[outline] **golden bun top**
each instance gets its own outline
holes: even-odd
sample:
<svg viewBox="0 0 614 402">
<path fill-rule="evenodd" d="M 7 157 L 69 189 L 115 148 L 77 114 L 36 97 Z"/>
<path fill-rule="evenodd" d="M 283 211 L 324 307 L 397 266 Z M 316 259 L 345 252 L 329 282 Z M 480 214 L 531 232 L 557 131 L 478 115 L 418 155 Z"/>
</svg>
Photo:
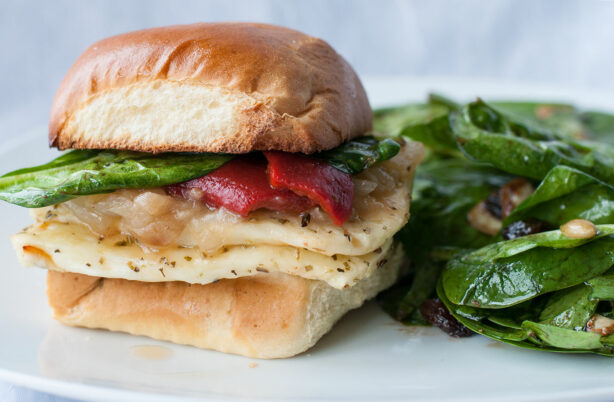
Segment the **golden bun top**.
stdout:
<svg viewBox="0 0 614 402">
<path fill-rule="evenodd" d="M 88 48 L 73 65 L 61 84 L 52 105 L 49 127 L 49 145 L 61 148 L 124 149 L 148 152 L 176 152 L 181 151 L 243 153 L 260 150 L 275 150 L 308 153 L 329 149 L 369 131 L 372 125 L 372 114 L 365 91 L 351 66 L 324 41 L 287 28 L 263 24 L 243 23 L 196 23 L 136 31 L 101 40 Z"/>
</svg>

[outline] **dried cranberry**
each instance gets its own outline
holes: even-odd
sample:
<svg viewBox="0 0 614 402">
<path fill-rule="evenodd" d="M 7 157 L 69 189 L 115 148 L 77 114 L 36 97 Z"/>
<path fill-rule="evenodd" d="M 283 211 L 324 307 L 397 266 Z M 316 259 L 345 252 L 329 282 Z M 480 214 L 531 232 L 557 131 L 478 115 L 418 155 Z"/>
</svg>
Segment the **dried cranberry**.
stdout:
<svg viewBox="0 0 614 402">
<path fill-rule="evenodd" d="M 543 232 L 548 230 L 551 228 L 548 223 L 534 218 L 529 218 L 529 219 L 517 221 L 503 228 L 501 233 L 504 240 L 509 240 L 528 235 Z"/>
<path fill-rule="evenodd" d="M 420 306 L 420 311 L 422 315 L 428 322 L 444 331 L 449 335 L 455 337 L 468 337 L 473 335 L 474 333 L 452 316 L 443 303 L 438 299 L 430 299 L 423 302 Z"/>
<path fill-rule="evenodd" d="M 489 197 L 485 199 L 484 203 L 487 211 L 494 217 L 500 220 L 502 217 L 502 209 L 500 193 L 499 191 L 495 191 L 489 195 Z"/>
</svg>

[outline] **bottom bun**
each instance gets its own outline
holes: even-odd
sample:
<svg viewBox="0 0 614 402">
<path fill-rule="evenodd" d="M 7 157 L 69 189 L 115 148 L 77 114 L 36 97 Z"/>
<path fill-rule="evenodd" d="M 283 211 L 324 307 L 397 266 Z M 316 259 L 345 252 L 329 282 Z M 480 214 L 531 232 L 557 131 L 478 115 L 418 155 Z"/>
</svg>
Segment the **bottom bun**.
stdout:
<svg viewBox="0 0 614 402">
<path fill-rule="evenodd" d="M 146 336 L 157 339 L 256 358 L 281 358 L 293 356 L 312 347 L 334 324 L 347 311 L 358 307 L 395 282 L 404 258 L 401 247 L 397 246 L 390 254 L 387 261 L 369 277 L 344 290 L 335 289 L 324 282 L 283 274 L 268 274 L 224 280 L 206 285 L 190 284 L 183 282 L 145 282 L 95 277 L 79 274 L 48 271 L 47 294 L 55 318 L 64 324 L 92 328 L 99 328 Z"/>
</svg>

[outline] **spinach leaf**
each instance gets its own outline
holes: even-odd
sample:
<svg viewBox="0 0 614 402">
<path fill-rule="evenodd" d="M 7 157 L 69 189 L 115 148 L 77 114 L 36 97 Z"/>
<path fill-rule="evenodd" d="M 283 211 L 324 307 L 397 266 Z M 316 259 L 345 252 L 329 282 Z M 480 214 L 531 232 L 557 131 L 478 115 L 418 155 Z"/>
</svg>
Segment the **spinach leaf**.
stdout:
<svg viewBox="0 0 614 402">
<path fill-rule="evenodd" d="M 503 222 L 504 226 L 512 222 L 530 217 L 542 220 L 554 225 L 560 225 L 572 219 L 579 218 L 587 219 L 597 224 L 614 222 L 614 187 L 576 169 L 566 166 L 556 166 L 546 176 L 532 195 L 520 204 L 515 209 Z"/>
<path fill-rule="evenodd" d="M 66 201 L 78 196 L 105 193 L 124 188 L 140 188 L 159 187 L 182 182 L 202 176 L 218 168 L 231 159 L 233 155 L 202 153 L 170 153 L 156 154 L 109 150 L 72 150 L 46 164 L 17 170 L 0 177 L 0 199 L 18 205 L 30 208 L 38 208 Z M 347 173 L 355 174 L 377 163 L 391 158 L 399 152 L 400 145 L 392 139 L 378 140 L 372 137 L 362 137 L 318 155 L 334 167 Z"/>
<path fill-rule="evenodd" d="M 522 324 L 527 321 L 564 328 L 576 330 L 583 330 L 591 317 L 595 314 L 599 300 L 592 298 L 592 288 L 584 283 L 569 288 L 545 294 L 511 307 L 503 309 L 475 309 L 483 313 L 485 318 L 496 324 L 512 328 L 522 328 Z"/>
<path fill-rule="evenodd" d="M 564 139 L 580 140 L 587 139 L 588 134 L 579 110 L 573 106 L 568 104 L 536 102 L 501 102 L 494 101 L 488 103 L 494 108 L 503 114 L 531 125 L 540 127 L 555 133 L 560 137 Z"/>
<path fill-rule="evenodd" d="M 604 346 L 600 342 L 601 335 L 589 332 L 572 330 L 564 328 L 560 328 L 555 326 L 527 321 L 523 323 L 522 327 L 529 330 L 544 343 L 551 347 L 563 349 L 589 350 L 600 349 Z"/>
<path fill-rule="evenodd" d="M 421 142 L 430 150 L 439 153 L 450 154 L 454 156 L 459 156 L 457 144 L 451 129 L 449 119 L 449 113 L 440 113 L 413 122 L 398 130 L 398 135 L 412 139 L 412 140 Z M 434 108 L 439 107 L 446 110 L 459 110 L 461 106 L 454 101 L 439 94 L 429 94 L 429 105 Z"/>
<path fill-rule="evenodd" d="M 510 240 L 494 243 L 465 255 L 461 259 L 467 263 L 480 263 L 487 261 L 511 257 L 537 247 L 566 248 L 573 248 L 594 240 L 598 238 L 614 234 L 614 225 L 597 225 L 597 235 L 589 239 L 571 239 L 566 237 L 560 230 L 556 230 L 529 235 Z"/>
<path fill-rule="evenodd" d="M 501 326 L 497 324 L 489 324 L 484 321 L 485 316 L 479 312 L 481 310 L 466 306 L 458 306 L 452 303 L 448 298 L 440 280 L 438 283 L 436 290 L 439 298 L 454 317 L 469 329 L 475 332 L 489 337 L 496 340 L 514 344 L 520 343 L 527 339 L 530 331 L 526 329 Z"/>
<path fill-rule="evenodd" d="M 439 105 L 445 107 L 449 110 L 460 110 L 461 105 L 454 100 L 448 97 L 441 94 L 435 93 L 429 93 L 428 98 L 428 104 L 434 106 Z"/>
<path fill-rule="evenodd" d="M 383 135 L 393 137 L 398 136 L 401 130 L 406 127 L 418 124 L 423 124 L 429 122 L 438 117 L 446 116 L 448 112 L 448 107 L 438 104 L 431 104 L 418 103 L 414 104 L 409 104 L 397 107 L 381 108 L 374 111 L 374 131 Z"/>
<path fill-rule="evenodd" d="M 534 179 L 542 179 L 555 166 L 564 165 L 576 168 L 608 183 L 614 183 L 614 149 L 604 144 L 598 146 L 585 142 L 564 140 L 550 132 L 502 114 L 482 101 L 478 100 L 465 106 L 461 112 L 451 112 L 449 117 L 451 126 L 459 147 L 470 159 L 488 163 L 507 172 Z"/>
<path fill-rule="evenodd" d="M 399 143 L 390 138 L 378 140 L 373 137 L 367 136 L 352 140 L 337 147 L 331 150 L 322 152 L 316 155 L 328 162 L 332 166 L 348 174 L 356 174 L 372 166 L 377 163 L 390 159 L 396 155 L 400 149 Z"/>
<path fill-rule="evenodd" d="M 409 283 L 400 284 L 389 291 L 382 294 L 380 304 L 387 306 L 385 309 L 392 317 L 406 324 L 423 325 L 428 325 L 428 323 L 422 316 L 419 310 L 421 304 L 428 299 L 432 297 L 440 274 L 446 262 L 437 262 L 423 258 L 413 261 L 413 274 Z"/>
<path fill-rule="evenodd" d="M 492 255 L 507 255 L 504 241 L 490 252 L 477 251 L 479 258 L 473 253 L 452 257 L 442 275 L 443 288 L 448 298 L 455 304 L 486 308 L 505 308 L 533 298 L 539 295 L 579 284 L 605 272 L 614 264 L 614 237 L 603 237 L 577 247 L 558 249 L 540 246 L 532 248 L 519 254 L 514 253 L 506 257 L 493 260 Z"/>
<path fill-rule="evenodd" d="M 0 199 L 18 205 L 31 208 L 42 207 L 58 203 L 83 195 L 111 192 L 121 188 L 134 188 L 157 187 L 189 180 L 203 175 L 219 167 L 232 157 L 227 155 L 171 153 L 161 154 L 150 154 L 120 151 L 111 151 L 73 150 L 44 165 L 19 170 L 0 177 Z"/>
<path fill-rule="evenodd" d="M 592 278 L 586 281 L 586 284 L 591 287 L 592 291 L 590 295 L 591 298 L 602 300 L 614 300 L 614 270 L 610 270 L 603 275 Z"/>
<path fill-rule="evenodd" d="M 75 150 L 66 152 L 57 158 L 43 165 L 19 169 L 8 173 L 0 177 L 16 176 L 28 173 L 32 173 L 74 164 L 88 160 L 97 156 L 101 152 L 96 150 Z"/>
<path fill-rule="evenodd" d="M 584 126 L 584 128 L 589 134 L 589 140 L 606 143 L 614 146 L 614 115 L 608 113 L 593 111 L 588 111 L 580 114 L 580 118 Z"/>
<path fill-rule="evenodd" d="M 475 164 L 463 159 L 432 159 L 419 167 L 414 183 L 414 191 L 411 207 L 411 217 L 408 223 L 396 236 L 402 243 L 412 262 L 412 280 L 401 284 L 380 296 L 380 304 L 395 318 L 407 323 L 421 323 L 418 309 L 421 303 L 433 296 L 437 280 L 446 261 L 460 249 L 480 247 L 492 241 L 492 237 L 479 232 L 467 223 L 466 213 L 477 203 L 486 197 L 494 190 L 510 180 L 511 176 L 484 165 Z"/>
<path fill-rule="evenodd" d="M 564 325 L 560 326 L 544 322 L 537 322 L 519 317 L 507 319 L 493 316 L 502 310 L 488 310 L 455 305 L 448 299 L 440 281 L 437 287 L 437 295 L 455 318 L 468 328 L 475 332 L 492 339 L 516 346 L 529 349 L 563 353 L 596 353 L 609 356 L 613 354 L 613 350 L 608 344 L 610 337 L 601 337 L 597 334 L 572 329 Z M 523 310 L 528 311 L 532 308 L 530 305 Z M 502 311 L 515 309 L 522 306 L 517 306 Z M 517 325 L 517 319 L 522 319 L 521 323 Z M 524 304 L 535 303 L 531 301 Z"/>
<path fill-rule="evenodd" d="M 403 279 L 392 287 L 377 296 L 376 301 L 387 314 L 406 325 L 414 325 L 427 326 L 431 324 L 420 314 L 419 307 L 421 303 L 432 296 L 433 287 L 425 286 L 419 286 L 422 282 L 415 274 L 412 276 L 408 276 Z M 400 306 L 403 301 L 407 306 L 400 308 Z M 435 275 L 435 282 L 439 276 Z M 411 269 L 415 271 L 416 267 Z"/>
<path fill-rule="evenodd" d="M 593 290 L 589 285 L 581 284 L 576 286 L 547 295 L 546 302 L 537 319 L 542 324 L 552 325 L 561 328 L 572 329 L 578 331 L 583 330 L 590 319 L 595 313 L 599 301 L 592 296 Z"/>
<path fill-rule="evenodd" d="M 399 135 L 421 142 L 435 152 L 444 153 L 458 152 L 456 141 L 450 127 L 449 115 L 445 115 L 436 118 L 428 122 L 407 126 L 400 131 Z"/>
<path fill-rule="evenodd" d="M 420 237 L 433 235 L 435 241 L 440 245 L 466 247 L 475 247 L 486 244 L 492 240 L 491 236 L 484 235 L 467 224 L 466 214 L 470 209 L 489 195 L 489 194 L 515 177 L 483 164 L 476 164 L 463 159 L 453 158 L 451 159 L 433 159 L 419 166 L 414 183 L 414 191 L 412 195 L 412 217 L 421 222 L 428 217 L 429 222 L 409 234 L 410 236 L 414 233 Z M 429 231 L 422 231 L 433 224 L 442 226 Z"/>
</svg>

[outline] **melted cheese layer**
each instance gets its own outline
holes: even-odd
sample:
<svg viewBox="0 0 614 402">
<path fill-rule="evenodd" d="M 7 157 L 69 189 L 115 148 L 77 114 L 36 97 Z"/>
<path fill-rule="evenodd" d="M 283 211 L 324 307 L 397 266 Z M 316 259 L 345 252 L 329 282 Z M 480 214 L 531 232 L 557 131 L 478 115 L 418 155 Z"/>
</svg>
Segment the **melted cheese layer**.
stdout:
<svg viewBox="0 0 614 402">
<path fill-rule="evenodd" d="M 13 235 L 11 239 L 21 263 L 26 266 L 42 266 L 49 269 L 110 278 L 120 278 L 147 282 L 182 281 L 190 283 L 207 284 L 220 279 L 279 272 L 324 281 L 336 288 L 346 288 L 369 276 L 395 253 L 401 252 L 399 246 L 390 238 L 374 251 L 360 256 L 335 255 L 327 256 L 310 250 L 286 246 L 262 245 L 226 247 L 214 255 L 203 254 L 200 248 L 167 247 L 156 250 L 152 250 L 136 243 L 132 237 L 117 235 L 100 238 L 84 225 L 73 223 L 47 222 L 33 225 L 22 232 Z"/>
</svg>

